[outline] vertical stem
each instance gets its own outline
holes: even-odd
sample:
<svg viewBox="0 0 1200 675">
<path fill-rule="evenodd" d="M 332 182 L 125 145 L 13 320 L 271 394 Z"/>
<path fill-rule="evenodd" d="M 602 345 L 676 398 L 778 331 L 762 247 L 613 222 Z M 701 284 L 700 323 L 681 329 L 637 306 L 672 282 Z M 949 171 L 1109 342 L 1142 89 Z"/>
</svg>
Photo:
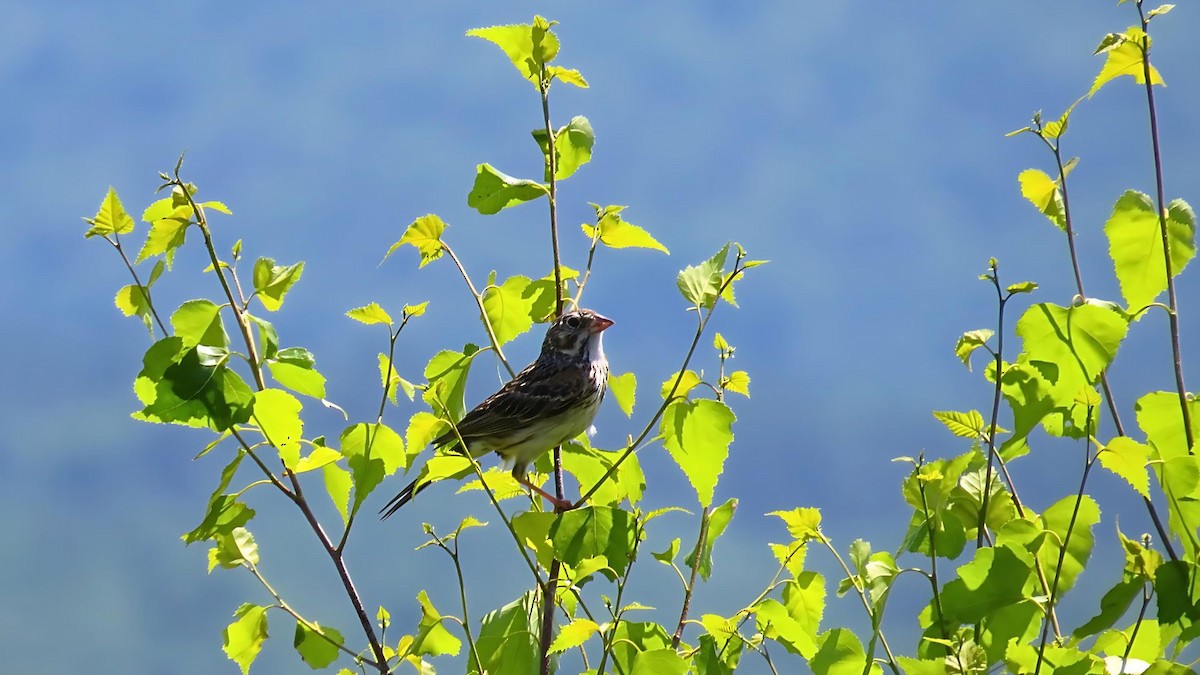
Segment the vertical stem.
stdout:
<svg viewBox="0 0 1200 675">
<path fill-rule="evenodd" d="M 986 530 L 986 517 L 988 510 L 995 457 L 997 453 L 995 445 L 999 409 L 1002 392 L 1002 361 L 1004 334 L 1004 311 L 1008 297 L 1003 296 L 999 283 L 996 267 L 992 266 L 991 272 L 993 284 L 998 296 L 997 346 L 995 353 L 995 387 L 987 443 L 989 450 L 987 458 L 985 477 L 981 499 L 981 507 L 977 527 L 977 549 L 982 547 Z"/>
<path fill-rule="evenodd" d="M 1193 453 L 1194 442 L 1190 408 L 1183 376 L 1177 299 L 1164 200 L 1164 183 L 1161 152 L 1155 100 L 1151 78 L 1148 29 L 1149 21 L 1144 12 L 1141 0 L 1137 0 L 1136 4 L 1144 34 L 1140 45 L 1143 56 L 1142 62 L 1154 163 L 1156 191 L 1156 204 L 1162 243 L 1168 295 L 1169 321 L 1174 371 L 1189 456 Z"/>
<path fill-rule="evenodd" d="M 563 308 L 563 295 L 557 222 L 557 190 L 556 173 L 557 167 L 555 141 L 550 115 L 548 95 L 550 84 L 543 65 L 539 86 L 547 144 L 547 168 L 549 187 L 548 199 L 556 302 L 555 319 L 562 315 Z M 561 568 L 561 562 L 555 557 L 551 563 L 546 582 L 542 589 L 542 620 L 540 634 L 541 657 L 539 671 L 541 675 L 549 675 L 551 671 L 551 655 L 549 649 L 551 643 L 555 608 L 555 599 Z M 561 446 L 553 448 L 553 455 L 555 494 L 560 502 L 565 499 Z M 559 511 L 560 507 L 556 505 L 554 510 Z"/>
<path fill-rule="evenodd" d="M 690 605 L 696 583 L 697 573 L 700 568 L 704 553 L 708 532 L 710 518 L 712 511 L 711 507 L 706 506 L 703 510 L 697 542 L 697 555 L 691 570 L 690 579 L 687 585 L 677 628 L 672 638 L 672 648 L 678 648 L 681 640 L 690 609 Z"/>
</svg>

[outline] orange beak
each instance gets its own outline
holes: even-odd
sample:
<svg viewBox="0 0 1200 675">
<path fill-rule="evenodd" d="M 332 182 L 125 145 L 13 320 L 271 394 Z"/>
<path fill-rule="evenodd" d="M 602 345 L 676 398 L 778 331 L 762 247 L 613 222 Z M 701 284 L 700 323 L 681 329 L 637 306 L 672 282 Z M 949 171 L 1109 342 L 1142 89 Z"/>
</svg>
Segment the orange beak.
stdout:
<svg viewBox="0 0 1200 675">
<path fill-rule="evenodd" d="M 615 323 L 613 321 L 601 315 L 597 314 L 593 317 L 593 323 L 590 332 L 594 334 L 600 333 Z"/>
</svg>

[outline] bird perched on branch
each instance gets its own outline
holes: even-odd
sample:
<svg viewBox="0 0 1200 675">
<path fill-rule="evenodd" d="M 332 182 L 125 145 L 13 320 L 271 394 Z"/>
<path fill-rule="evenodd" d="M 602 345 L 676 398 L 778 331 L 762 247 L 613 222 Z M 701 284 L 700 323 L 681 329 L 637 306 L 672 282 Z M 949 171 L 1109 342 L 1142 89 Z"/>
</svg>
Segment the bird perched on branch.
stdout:
<svg viewBox="0 0 1200 675">
<path fill-rule="evenodd" d="M 454 428 L 431 441 L 433 446 L 463 452 L 459 437 L 464 441 L 471 456 L 478 458 L 492 451 L 513 464 L 512 475 L 518 482 L 543 496 L 559 508 L 571 508 L 571 501 L 561 500 L 529 482 L 525 475 L 528 465 L 548 450 L 574 438 L 590 427 L 606 391 L 608 368 L 602 345 L 602 334 L 614 321 L 587 309 L 578 309 L 564 314 L 549 327 L 538 358 L 495 393 L 467 413 Z M 423 473 L 386 504 L 380 512 L 385 520 L 431 484 Z"/>
</svg>

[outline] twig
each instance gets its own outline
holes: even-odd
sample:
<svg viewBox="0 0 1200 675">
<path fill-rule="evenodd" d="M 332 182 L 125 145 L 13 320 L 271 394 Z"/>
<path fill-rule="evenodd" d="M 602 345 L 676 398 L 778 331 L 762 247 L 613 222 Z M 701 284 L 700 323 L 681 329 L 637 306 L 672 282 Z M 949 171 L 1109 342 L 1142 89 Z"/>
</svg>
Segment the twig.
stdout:
<svg viewBox="0 0 1200 675">
<path fill-rule="evenodd" d="M 516 373 L 504 355 L 489 319 L 483 304 L 483 296 L 476 289 L 469 277 L 464 267 L 451 248 L 442 241 L 441 247 L 453 260 L 477 304 L 487 334 L 492 347 L 511 378 L 515 377 Z"/>
<path fill-rule="evenodd" d="M 690 606 L 696 583 L 697 573 L 701 566 L 707 541 L 710 517 L 712 512 L 711 507 L 707 506 L 703 509 L 697 543 L 697 556 L 691 569 L 690 580 L 685 586 L 685 593 L 678 625 L 671 642 L 672 648 L 678 649 L 689 613 Z"/>
</svg>

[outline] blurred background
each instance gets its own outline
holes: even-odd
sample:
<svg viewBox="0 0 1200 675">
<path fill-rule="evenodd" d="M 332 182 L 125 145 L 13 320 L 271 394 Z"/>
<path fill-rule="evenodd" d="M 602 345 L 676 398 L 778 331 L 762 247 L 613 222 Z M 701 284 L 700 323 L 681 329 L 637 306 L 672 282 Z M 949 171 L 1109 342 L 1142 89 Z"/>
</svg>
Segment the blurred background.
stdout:
<svg viewBox="0 0 1200 675">
<path fill-rule="evenodd" d="M 376 300 L 397 315 L 402 304 L 430 300 L 429 313 L 406 328 L 397 353 L 397 370 L 415 382 L 434 351 L 486 341 L 460 278 L 446 259 L 419 271 L 410 247 L 378 263 L 413 218 L 433 211 L 452 225 L 446 236 L 478 283 L 491 271 L 540 277 L 551 269 L 545 208 L 538 202 L 484 218 L 465 205 L 476 164 L 486 161 L 514 176 L 537 177 L 541 159 L 528 131 L 542 124 L 538 97 L 495 46 L 463 35 L 471 27 L 528 22 L 535 12 L 560 21 L 560 65 L 580 69 L 592 88 L 555 87 L 550 105 L 557 125 L 586 114 L 597 133 L 593 161 L 560 187 L 564 263 L 583 268 L 592 203 L 630 205 L 624 214 L 672 250 L 600 250 L 586 303 L 616 320 L 605 345 L 615 371 L 638 373 L 640 397 L 631 422 L 609 403 L 597 421 L 596 446 L 616 448 L 654 412 L 659 384 L 678 368 L 694 323 L 675 287 L 675 274 L 734 239 L 771 265 L 754 270 L 738 287 L 739 310 L 721 305 L 712 326 L 738 348 L 733 366 L 750 371 L 752 400 L 733 399 L 736 439 L 716 496 L 742 502 L 717 550 L 714 580 L 698 589 L 693 612 L 730 615 L 754 597 L 775 571 L 766 542 L 787 536 L 769 510 L 820 506 L 826 532 L 843 552 L 855 537 L 894 551 L 908 518 L 898 487 L 908 467 L 888 461 L 899 455 L 953 456 L 968 448 L 931 417 L 930 410 L 987 408 L 992 389 L 952 355 L 961 331 L 994 326 L 994 292 L 976 278 L 995 255 L 1004 282 L 1038 281 L 1035 301 L 1069 302 L 1074 292 L 1063 235 L 1019 196 L 1016 174 L 1053 161 L 1034 137 L 1003 138 L 1040 108 L 1052 119 L 1088 89 L 1103 60 L 1090 55 L 1104 34 L 1135 23 L 1134 9 L 1090 2 L 844 3 L 349 3 L 1 2 L 0 6 L 0 225 L 8 238 L 0 248 L 3 371 L 0 380 L 0 645 L 7 672 L 232 673 L 237 669 L 220 651 L 221 632 L 239 603 L 270 601 L 248 573 L 206 570 L 205 546 L 184 547 L 177 537 L 198 524 L 227 453 L 191 461 L 211 437 L 200 431 L 135 423 L 132 383 L 149 338 L 138 320 L 122 318 L 111 300 L 128 275 L 109 246 L 81 236 L 110 184 L 135 218 L 153 199 L 158 174 L 187 149 L 184 176 L 234 211 L 212 219 L 222 251 L 242 237 L 246 257 L 308 264 L 274 321 L 285 346 L 307 346 L 352 421 L 373 419 L 379 396 L 376 360 L 387 335 L 344 318 L 345 310 Z M 1118 195 L 1130 187 L 1153 193 L 1144 95 L 1125 77 L 1076 109 L 1064 148 L 1083 157 L 1069 185 L 1089 295 L 1120 300 L 1101 227 Z M 441 486 L 384 525 L 365 517 L 347 552 L 367 607 L 389 606 L 399 634 L 415 629 L 420 587 L 448 614 L 458 601 L 446 561 L 437 550 L 416 551 L 423 521 L 451 530 L 469 512 L 493 521 L 482 497 Z M 1158 91 L 1168 196 L 1200 201 L 1200 44 L 1192 38 L 1197 8 L 1185 4 L 1156 22 L 1154 58 L 1169 87 Z M 355 621 L 326 557 L 288 504 L 262 490 L 250 496 L 266 576 L 302 612 L 358 641 Z M 529 575 L 497 522 L 462 541 L 475 617 L 520 595 Z M 1142 392 L 1173 387 L 1165 319 L 1157 313 L 1135 326 L 1111 375 L 1125 415 Z M 1033 455 L 1012 467 L 1022 495 L 1038 511 L 1074 490 L 1082 449 L 1035 435 Z M 1115 544 L 1115 520 L 1130 534 L 1152 529 L 1131 489 L 1098 473 L 1090 488 L 1106 506 L 1097 548 Z M 154 291 L 161 312 L 188 298 L 220 294 L 197 251 L 185 251 Z M 659 445 L 643 451 L 648 507 L 694 504 L 694 493 Z M 676 616 L 680 596 L 670 569 L 645 561 L 629 594 Z M 1066 602 L 1068 617 L 1086 618 L 1119 573 L 1120 560 L 1105 558 Z M 255 672 L 301 672 L 284 615 L 272 614 L 272 634 Z M 889 608 L 892 647 L 911 654 L 919 605 L 902 587 Z M 1185 348 L 1199 332 L 1195 275 L 1180 279 Z M 825 624 L 867 628 L 855 599 L 830 599 Z M 694 537 L 695 517 L 665 517 L 645 550 L 662 550 L 674 533 Z M 470 406 L 500 382 L 494 362 L 478 361 L 467 392 Z M 306 432 L 336 435 L 346 422 L 309 401 Z M 536 356 L 541 327 L 506 349 L 515 366 Z M 366 510 L 379 506 L 406 481 L 396 476 L 371 497 Z M 808 557 L 834 586 L 840 575 L 828 554 Z M 403 400 L 386 418 L 399 429 L 417 408 Z M 706 337 L 695 365 L 713 373 L 717 361 Z M 317 481 L 309 490 L 332 523 L 336 519 Z"/>
</svg>

